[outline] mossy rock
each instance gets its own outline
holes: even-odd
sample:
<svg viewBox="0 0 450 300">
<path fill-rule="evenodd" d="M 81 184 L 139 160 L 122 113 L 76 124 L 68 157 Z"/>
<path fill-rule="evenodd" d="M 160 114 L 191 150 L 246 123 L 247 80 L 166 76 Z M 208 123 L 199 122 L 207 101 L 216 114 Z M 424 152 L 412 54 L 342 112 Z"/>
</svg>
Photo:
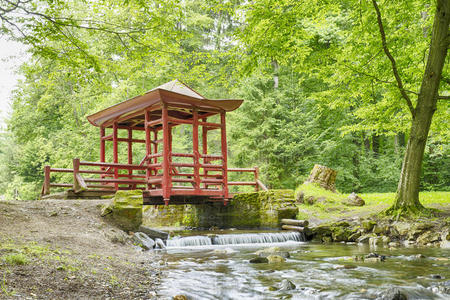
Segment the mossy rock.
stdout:
<svg viewBox="0 0 450 300">
<path fill-rule="evenodd" d="M 368 232 L 372 231 L 372 230 L 377 223 L 375 221 L 369 220 L 365 220 L 361 222 L 362 229 L 363 227 L 365 231 Z"/>
<path fill-rule="evenodd" d="M 331 237 L 333 231 L 332 230 L 330 224 L 321 224 L 312 228 L 311 227 L 313 237 L 319 239 L 319 240 L 326 236 L 329 237 Z"/>
<path fill-rule="evenodd" d="M 332 237 L 333 241 L 337 242 L 348 241 L 350 236 L 352 235 L 352 231 L 345 227 L 341 227 L 337 226 L 339 227 L 333 227 L 332 230 Z"/>
<path fill-rule="evenodd" d="M 101 215 L 116 226 L 125 231 L 133 231 L 137 230 L 142 223 L 142 202 L 143 204 L 142 190 L 127 190 L 125 191 L 118 191 L 115 196 L 112 202 L 107 206 L 102 209 Z"/>
</svg>

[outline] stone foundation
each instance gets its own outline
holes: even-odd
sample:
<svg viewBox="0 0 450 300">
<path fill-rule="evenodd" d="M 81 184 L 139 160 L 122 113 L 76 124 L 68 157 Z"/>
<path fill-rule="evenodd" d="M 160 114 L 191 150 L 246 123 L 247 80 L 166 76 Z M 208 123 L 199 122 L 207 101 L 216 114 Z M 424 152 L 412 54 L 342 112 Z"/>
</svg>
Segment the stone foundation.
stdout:
<svg viewBox="0 0 450 300">
<path fill-rule="evenodd" d="M 125 191 L 117 191 L 111 203 L 107 206 L 103 207 L 101 215 L 109 222 L 113 224 L 121 229 L 125 231 L 136 231 L 142 223 L 142 190 L 127 190 Z"/>
<path fill-rule="evenodd" d="M 143 224 L 152 227 L 177 227 L 184 226 L 209 228 L 211 227 L 249 229 L 265 229 L 280 228 L 280 219 L 287 218 L 295 218 L 297 213 L 293 190 L 271 190 L 266 191 L 236 194 L 226 207 L 221 203 L 211 203 L 200 205 L 194 205 L 152 206 L 144 207 Z"/>
</svg>

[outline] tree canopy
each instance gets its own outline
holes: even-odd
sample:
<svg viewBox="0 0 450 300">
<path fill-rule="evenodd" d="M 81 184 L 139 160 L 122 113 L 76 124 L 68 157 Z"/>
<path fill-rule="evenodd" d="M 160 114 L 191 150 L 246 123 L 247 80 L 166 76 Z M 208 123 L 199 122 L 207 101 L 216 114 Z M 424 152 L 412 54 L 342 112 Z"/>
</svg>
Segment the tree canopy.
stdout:
<svg viewBox="0 0 450 300">
<path fill-rule="evenodd" d="M 314 163 L 320 163 L 338 170 L 337 188 L 342 191 L 395 191 L 400 175 L 402 162 L 412 120 L 411 105 L 415 108 L 427 62 L 437 3 L 425 1 L 376 1 L 384 28 L 386 45 L 395 62 L 397 71 L 393 72 L 392 62 L 383 47 L 377 13 L 372 1 L 323 1 L 265 0 L 248 2 L 236 0 L 142 1 L 39 1 L 1 0 L 0 5 L 0 33 L 30 45 L 31 59 L 19 70 L 25 79 L 18 85 L 13 98 L 13 110 L 8 122 L 8 132 L 1 136 L 0 159 L 6 167 L 0 169 L 0 193 L 11 195 L 17 190 L 21 199 L 35 198 L 41 188 L 43 165 L 67 167 L 75 156 L 88 160 L 97 160 L 98 131 L 86 121 L 86 115 L 144 92 L 162 83 L 178 78 L 211 98 L 241 98 L 245 100 L 243 106 L 228 117 L 230 164 L 236 166 L 260 165 L 263 181 L 271 188 L 293 188 L 304 180 Z M 421 183 L 421 189 L 448 189 L 450 185 L 449 110 L 449 69 L 447 56 L 443 69 L 436 107 L 425 152 Z M 179 147 L 190 144 L 189 133 L 180 132 Z"/>
</svg>

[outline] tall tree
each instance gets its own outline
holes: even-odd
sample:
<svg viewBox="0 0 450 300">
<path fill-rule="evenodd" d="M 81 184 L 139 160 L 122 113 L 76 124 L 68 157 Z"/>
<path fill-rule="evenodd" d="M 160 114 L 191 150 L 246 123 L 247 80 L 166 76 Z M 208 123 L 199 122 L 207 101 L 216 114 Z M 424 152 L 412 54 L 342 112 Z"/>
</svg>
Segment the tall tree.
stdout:
<svg viewBox="0 0 450 300">
<path fill-rule="evenodd" d="M 415 108 L 404 86 L 398 71 L 396 62 L 388 47 L 384 28 L 381 13 L 376 0 L 372 0 L 373 5 L 377 15 L 377 21 L 381 38 L 383 50 L 386 55 L 390 60 L 399 91 L 406 102 L 411 114 L 412 118 L 410 133 L 404 158 L 396 198 L 394 204 L 387 212 L 394 213 L 410 212 L 415 213 L 424 209 L 419 200 L 419 189 L 421 170 L 425 147 L 428 136 L 433 115 L 436 110 L 436 105 L 439 98 L 449 98 L 438 96 L 439 86 L 441 82 L 442 72 L 450 40 L 449 30 L 450 14 L 450 0 L 438 0 L 437 2 L 427 62 L 423 76 L 420 91 L 417 97 L 417 103 Z"/>
</svg>

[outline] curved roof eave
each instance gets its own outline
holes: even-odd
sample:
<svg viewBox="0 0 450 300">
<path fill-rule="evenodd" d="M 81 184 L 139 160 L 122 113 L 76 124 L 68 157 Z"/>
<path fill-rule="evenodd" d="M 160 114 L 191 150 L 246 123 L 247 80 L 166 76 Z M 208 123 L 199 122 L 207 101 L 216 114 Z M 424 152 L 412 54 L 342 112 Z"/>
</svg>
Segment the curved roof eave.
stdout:
<svg viewBox="0 0 450 300">
<path fill-rule="evenodd" d="M 243 100 L 232 99 L 226 100 L 219 100 L 201 99 L 163 89 L 157 88 L 150 91 L 142 95 L 137 96 L 104 109 L 91 115 L 87 116 L 88 121 L 95 126 L 100 126 L 106 122 L 125 114 L 140 110 L 160 102 L 173 103 L 185 103 L 201 108 L 201 107 L 208 108 L 216 108 L 227 112 L 235 110 L 242 104 Z"/>
</svg>

